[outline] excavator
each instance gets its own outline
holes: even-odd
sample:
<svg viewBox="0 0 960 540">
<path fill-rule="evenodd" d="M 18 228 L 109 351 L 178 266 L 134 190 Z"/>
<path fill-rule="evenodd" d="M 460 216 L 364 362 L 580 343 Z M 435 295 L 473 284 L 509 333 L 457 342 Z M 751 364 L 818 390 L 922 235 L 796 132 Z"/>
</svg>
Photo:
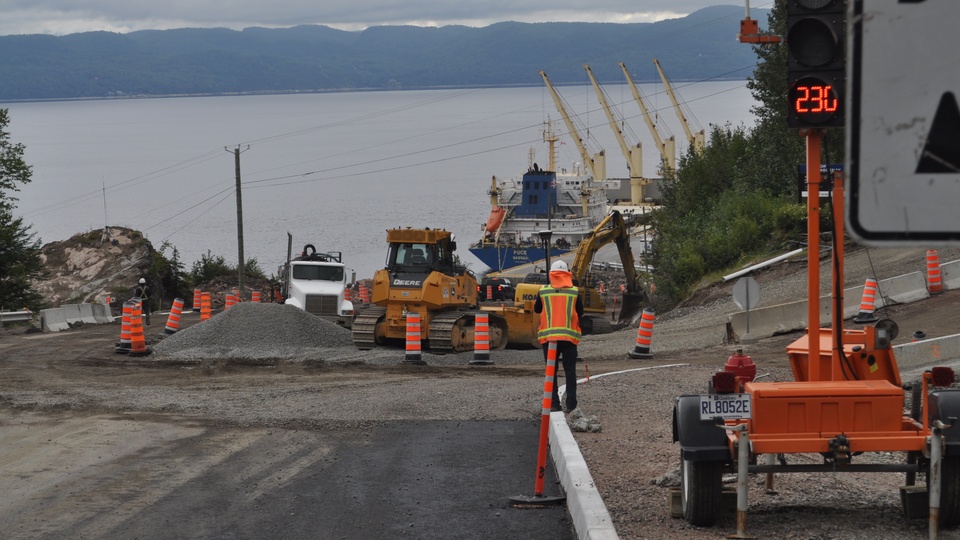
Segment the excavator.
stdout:
<svg viewBox="0 0 960 540">
<path fill-rule="evenodd" d="M 622 215 L 617 211 L 613 211 L 597 225 L 591 235 L 580 242 L 570 268 L 574 282 L 578 286 L 584 307 L 584 315 L 580 322 L 584 335 L 610 333 L 616 329 L 635 322 L 644 302 L 648 300 L 642 288 L 634 266 L 634 259 L 630 241 L 629 228 Z M 513 305 L 484 306 L 480 308 L 506 321 L 507 333 L 507 343 L 512 347 L 539 347 L 537 336 L 539 317 L 533 310 L 539 289 L 548 283 L 546 274 L 531 274 L 517 285 Z M 591 263 L 598 250 L 611 242 L 616 242 L 626 278 L 626 289 L 623 295 L 622 307 L 616 325 L 609 320 L 607 303 L 589 271 Z"/>
<path fill-rule="evenodd" d="M 388 251 L 386 267 L 374 274 L 371 298 L 372 306 L 364 311 L 354 320 L 352 332 L 353 340 L 358 349 L 367 350 L 393 342 L 400 345 L 406 338 L 406 315 L 410 312 L 420 313 L 421 321 L 421 336 L 427 349 L 436 354 L 452 353 L 474 350 L 475 315 L 478 308 L 477 281 L 470 271 L 454 259 L 456 245 L 451 232 L 440 229 L 419 229 L 405 228 L 387 230 Z M 507 345 L 507 321 L 501 316 L 491 313 L 489 336 L 491 349 L 501 349 Z"/>
<path fill-rule="evenodd" d="M 649 301 L 639 282 L 639 277 L 634 266 L 634 259 L 630 241 L 629 229 L 622 215 L 617 211 L 613 211 L 595 227 L 592 235 L 580 242 L 571 266 L 574 282 L 580 287 L 584 309 L 584 316 L 580 324 L 586 334 L 599 334 L 612 332 L 614 328 L 607 316 L 607 304 L 588 270 L 598 250 L 611 242 L 616 242 L 626 280 L 626 288 L 622 296 L 622 306 L 617 323 L 618 327 L 633 323 L 642 308 L 643 303 Z"/>
</svg>

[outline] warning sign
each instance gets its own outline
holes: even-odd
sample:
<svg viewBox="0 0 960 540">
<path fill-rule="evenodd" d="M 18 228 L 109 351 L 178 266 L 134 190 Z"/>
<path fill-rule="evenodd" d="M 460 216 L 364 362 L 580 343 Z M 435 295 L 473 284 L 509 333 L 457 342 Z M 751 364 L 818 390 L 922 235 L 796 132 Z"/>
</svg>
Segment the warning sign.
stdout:
<svg viewBox="0 0 960 540">
<path fill-rule="evenodd" d="M 847 120 L 847 189 L 850 199 L 847 209 L 848 230 L 861 241 L 870 244 L 960 244 L 960 109 L 957 98 L 960 93 L 960 70 L 956 61 L 960 56 L 960 11 L 955 3 L 932 0 L 850 0 L 849 24 L 848 93 L 850 97 Z"/>
</svg>

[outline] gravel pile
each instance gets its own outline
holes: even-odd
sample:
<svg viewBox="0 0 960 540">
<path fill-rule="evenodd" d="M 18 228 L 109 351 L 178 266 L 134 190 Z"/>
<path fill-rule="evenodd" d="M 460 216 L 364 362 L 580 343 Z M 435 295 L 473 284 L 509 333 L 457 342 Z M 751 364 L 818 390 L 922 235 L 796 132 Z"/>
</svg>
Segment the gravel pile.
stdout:
<svg viewBox="0 0 960 540">
<path fill-rule="evenodd" d="M 237 305 L 212 317 L 208 320 L 180 331 L 166 338 L 154 346 L 153 351 L 159 355 L 181 358 L 210 358 L 214 357 L 252 359 L 283 358 L 305 358 L 323 359 L 325 350 L 354 347 L 350 330 L 289 305 L 245 302 Z"/>
</svg>

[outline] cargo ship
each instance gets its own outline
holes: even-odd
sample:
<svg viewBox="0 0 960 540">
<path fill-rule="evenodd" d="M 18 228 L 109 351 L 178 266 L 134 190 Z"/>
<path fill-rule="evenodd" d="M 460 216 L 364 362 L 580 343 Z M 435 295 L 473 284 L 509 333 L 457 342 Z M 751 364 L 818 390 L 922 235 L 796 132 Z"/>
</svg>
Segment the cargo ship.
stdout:
<svg viewBox="0 0 960 540">
<path fill-rule="evenodd" d="M 575 165 L 573 171 L 555 170 L 555 152 L 556 136 L 544 137 L 550 145 L 550 163 L 547 169 L 541 169 L 533 160 L 520 180 L 515 179 L 499 181 L 493 176 L 489 193 L 491 210 L 482 232 L 480 240 L 470 246 L 469 251 L 494 272 L 546 259 L 546 250 L 539 232 L 551 230 L 550 256 L 560 255 L 576 249 L 580 241 L 591 233 L 609 211 L 605 184 L 594 180 L 586 171 Z"/>
</svg>

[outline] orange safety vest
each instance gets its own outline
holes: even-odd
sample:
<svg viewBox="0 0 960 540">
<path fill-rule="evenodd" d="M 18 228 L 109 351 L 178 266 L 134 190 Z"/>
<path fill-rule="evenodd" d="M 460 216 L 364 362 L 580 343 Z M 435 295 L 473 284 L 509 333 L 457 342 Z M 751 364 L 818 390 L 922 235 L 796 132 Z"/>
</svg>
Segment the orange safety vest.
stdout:
<svg viewBox="0 0 960 540">
<path fill-rule="evenodd" d="M 578 345 L 582 335 L 579 323 L 579 317 L 575 308 L 579 290 L 575 287 L 554 288 L 546 285 L 538 291 L 542 299 L 543 307 L 540 316 L 540 324 L 538 334 L 538 339 L 541 344 L 550 341 L 568 341 Z"/>
</svg>

